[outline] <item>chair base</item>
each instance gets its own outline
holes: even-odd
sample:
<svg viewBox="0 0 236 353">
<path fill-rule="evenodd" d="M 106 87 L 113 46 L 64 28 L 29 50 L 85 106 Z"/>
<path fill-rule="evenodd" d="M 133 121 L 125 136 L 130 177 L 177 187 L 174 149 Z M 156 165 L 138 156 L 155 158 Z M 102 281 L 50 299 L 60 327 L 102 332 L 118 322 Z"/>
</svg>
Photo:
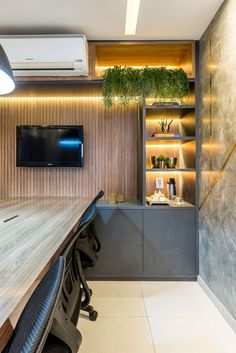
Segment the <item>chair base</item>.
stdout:
<svg viewBox="0 0 236 353">
<path fill-rule="evenodd" d="M 89 320 L 92 321 L 96 321 L 96 320 L 98 316 L 98 312 L 95 310 L 94 310 L 93 306 L 89 305 L 87 308 L 83 309 L 83 311 L 88 312 L 89 316 Z"/>
</svg>

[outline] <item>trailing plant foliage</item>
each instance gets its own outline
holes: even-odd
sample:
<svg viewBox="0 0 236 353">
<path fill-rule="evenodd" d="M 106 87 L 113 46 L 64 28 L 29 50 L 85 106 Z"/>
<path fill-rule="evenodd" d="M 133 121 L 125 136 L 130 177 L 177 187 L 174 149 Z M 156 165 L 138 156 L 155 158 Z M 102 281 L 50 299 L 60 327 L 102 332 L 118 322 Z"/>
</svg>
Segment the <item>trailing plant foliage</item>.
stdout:
<svg viewBox="0 0 236 353">
<path fill-rule="evenodd" d="M 147 96 L 151 96 L 160 100 L 174 100 L 184 98 L 189 92 L 189 83 L 187 75 L 183 69 L 170 70 L 164 67 L 158 68 L 150 67 L 146 67 L 142 69 L 136 69 L 132 67 L 124 67 L 116 66 L 113 68 L 108 68 L 105 72 L 104 76 L 103 91 L 104 102 L 105 106 L 110 107 L 113 103 L 115 97 L 118 97 L 122 104 L 127 104 L 134 99 L 142 102 Z"/>
</svg>

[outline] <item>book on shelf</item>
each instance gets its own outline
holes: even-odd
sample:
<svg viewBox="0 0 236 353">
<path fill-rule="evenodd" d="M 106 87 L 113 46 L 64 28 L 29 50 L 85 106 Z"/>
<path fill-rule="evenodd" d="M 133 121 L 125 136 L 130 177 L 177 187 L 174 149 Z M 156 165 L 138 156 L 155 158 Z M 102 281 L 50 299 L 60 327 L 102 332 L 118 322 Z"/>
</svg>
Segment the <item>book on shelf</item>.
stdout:
<svg viewBox="0 0 236 353">
<path fill-rule="evenodd" d="M 175 133 L 165 133 L 167 134 L 161 133 L 155 133 L 151 136 L 154 137 L 180 137 L 180 135 Z"/>
</svg>

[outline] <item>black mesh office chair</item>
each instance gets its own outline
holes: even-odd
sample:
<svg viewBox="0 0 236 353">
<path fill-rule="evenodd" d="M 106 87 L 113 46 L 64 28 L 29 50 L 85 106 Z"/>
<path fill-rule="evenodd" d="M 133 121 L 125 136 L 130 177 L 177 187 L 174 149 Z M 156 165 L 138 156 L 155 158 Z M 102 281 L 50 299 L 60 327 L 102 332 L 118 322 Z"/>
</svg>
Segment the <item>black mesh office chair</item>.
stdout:
<svg viewBox="0 0 236 353">
<path fill-rule="evenodd" d="M 91 266 L 95 266 L 98 260 L 97 252 L 100 248 L 100 244 L 98 240 L 95 235 L 95 232 L 91 230 L 91 224 L 96 216 L 97 212 L 96 205 L 92 203 L 83 216 L 78 226 L 77 230 L 80 234 L 77 241 L 76 247 L 81 253 L 81 259 L 80 257 L 83 269 Z"/>
<path fill-rule="evenodd" d="M 83 285 L 83 293 L 81 305 L 81 310 L 85 311 L 89 313 L 89 317 L 91 321 L 95 321 L 98 315 L 97 311 L 90 305 L 91 295 L 92 297 L 92 291 L 89 287 L 87 283 L 85 278 L 83 269 L 96 264 L 98 260 L 97 253 L 100 249 L 100 244 L 92 227 L 91 226 L 93 221 L 97 214 L 96 202 L 104 195 L 104 191 L 100 191 L 96 196 L 84 214 L 79 224 L 75 233 L 77 234 L 76 236 L 75 257 L 76 269 L 75 273 L 80 279 Z"/>
<path fill-rule="evenodd" d="M 93 227 L 93 221 L 95 218 L 97 214 L 96 202 L 101 198 L 103 197 L 104 193 L 103 191 L 100 191 L 93 200 L 91 204 L 86 211 L 82 217 L 78 226 L 76 230 L 76 232 L 80 232 L 83 227 L 83 231 L 81 234 L 80 239 L 87 239 L 87 244 L 90 245 L 86 248 L 83 242 L 81 242 L 81 246 L 83 246 L 83 250 L 81 247 L 81 252 L 82 250 L 83 254 L 86 249 L 85 255 L 87 251 L 92 259 L 94 255 L 89 252 L 89 251 L 90 249 L 97 253 L 100 249 L 101 245 L 96 235 L 95 231 Z M 94 262 L 97 262 L 96 261 L 96 257 L 94 257 Z M 91 265 L 91 263 L 89 264 L 87 265 Z"/>
<path fill-rule="evenodd" d="M 62 254 L 65 259 L 66 264 L 65 267 L 65 274 L 63 283 L 62 288 L 62 302 L 63 308 L 69 320 L 76 326 L 77 324 L 82 302 L 82 292 L 84 295 L 84 290 L 82 290 L 85 284 L 83 283 L 77 269 L 76 250 L 76 244 L 77 240 L 81 233 L 77 232 L 71 240 L 67 247 Z"/>
<path fill-rule="evenodd" d="M 61 291 L 63 282 L 65 267 L 65 260 L 63 257 L 59 257 L 56 262 L 46 274 L 32 295 L 25 307 L 21 315 L 7 349 L 7 353 L 55 353 L 76 353 L 78 350 L 82 340 L 81 335 L 71 322 L 67 322 L 66 318 L 61 306 Z"/>
<path fill-rule="evenodd" d="M 62 288 L 62 305 L 68 319 L 76 326 L 77 326 L 80 310 L 84 310 L 89 313 L 89 317 L 91 321 L 95 321 L 98 315 L 96 311 L 89 305 L 92 294 L 87 284 L 86 280 L 84 276 L 83 269 L 80 260 L 80 251 L 77 247 L 77 242 L 86 226 L 85 224 L 83 228 L 82 228 L 74 235 L 69 244 L 62 254 L 65 259 L 66 264 L 65 267 L 65 274 L 63 283 Z"/>
</svg>

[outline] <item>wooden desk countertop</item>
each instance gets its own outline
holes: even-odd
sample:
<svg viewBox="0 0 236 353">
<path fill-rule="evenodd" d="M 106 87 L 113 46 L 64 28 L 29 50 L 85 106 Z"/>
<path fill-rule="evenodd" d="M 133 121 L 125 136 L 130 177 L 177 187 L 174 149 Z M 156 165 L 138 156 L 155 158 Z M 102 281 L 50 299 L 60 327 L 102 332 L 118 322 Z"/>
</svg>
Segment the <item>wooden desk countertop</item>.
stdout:
<svg viewBox="0 0 236 353">
<path fill-rule="evenodd" d="M 12 325 L 9 319 L 33 285 L 46 271 L 68 242 L 75 228 L 83 214 L 92 201 L 93 197 L 59 197 L 55 198 L 12 198 L 0 199 L 0 352 L 12 333 Z M 7 222 L 4 221 L 17 215 L 17 217 Z"/>
</svg>

